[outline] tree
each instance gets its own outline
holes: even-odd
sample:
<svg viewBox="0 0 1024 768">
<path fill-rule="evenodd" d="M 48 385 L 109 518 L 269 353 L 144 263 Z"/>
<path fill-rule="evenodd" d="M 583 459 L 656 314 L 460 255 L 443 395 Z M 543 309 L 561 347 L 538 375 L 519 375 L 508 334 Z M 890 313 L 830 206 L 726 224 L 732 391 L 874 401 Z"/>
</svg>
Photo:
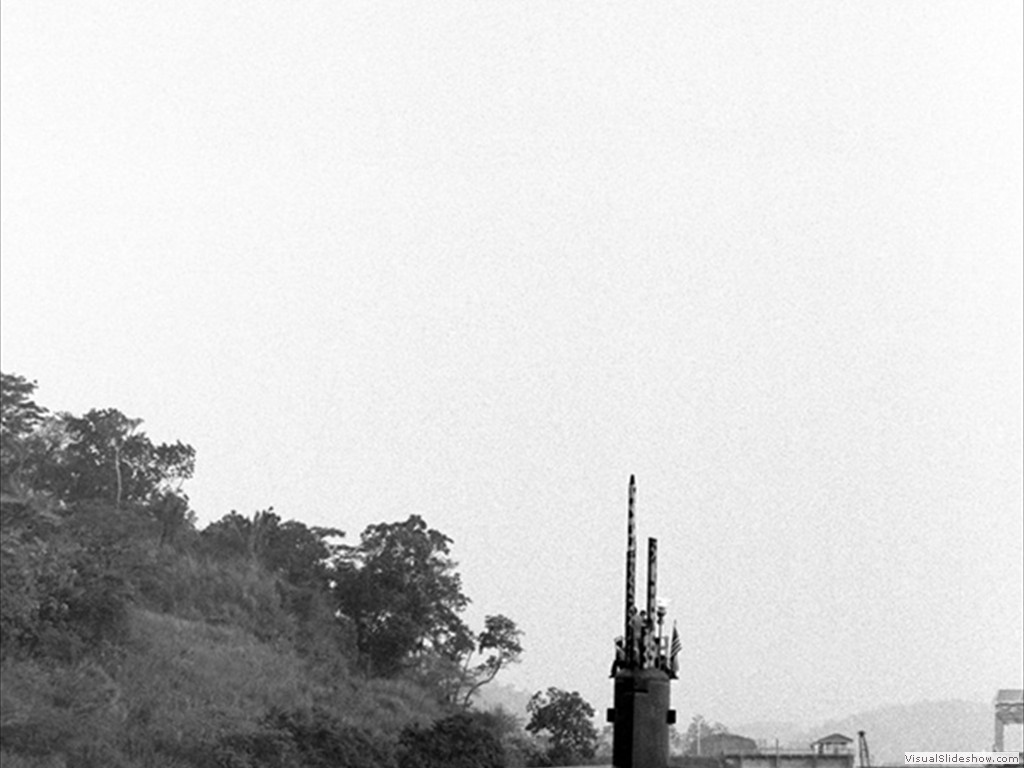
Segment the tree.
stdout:
<svg viewBox="0 0 1024 768">
<path fill-rule="evenodd" d="M 67 436 L 55 489 L 64 500 L 105 499 L 120 507 L 123 503 L 149 501 L 162 492 L 178 492 L 181 483 L 192 476 L 195 464 L 195 449 L 182 443 L 154 445 L 144 433 L 137 431 L 143 420 L 129 418 L 116 409 L 93 409 L 81 417 L 62 414 Z"/>
<path fill-rule="evenodd" d="M 175 545 L 186 531 L 194 536 L 195 514 L 189 507 L 187 499 L 179 495 L 169 492 L 157 495 L 149 506 L 149 513 L 159 526 L 159 545 Z"/>
<path fill-rule="evenodd" d="M 37 387 L 36 381 L 31 382 L 19 375 L 0 373 L 0 473 L 3 477 L 4 490 L 8 490 L 10 484 L 20 482 L 20 476 L 27 454 L 26 438 L 32 433 L 46 415 L 46 409 L 35 403 L 32 397 Z"/>
<path fill-rule="evenodd" d="M 105 500 L 120 509 L 124 504 L 152 501 L 169 494 L 183 498 L 179 486 L 194 473 L 195 449 L 180 442 L 155 445 L 139 428 L 143 420 L 128 417 L 116 409 L 94 409 L 80 417 L 65 413 L 50 415 L 32 399 L 37 385 L 18 375 L 0 374 L 0 465 L 5 496 L 24 499 L 33 494 L 50 494 L 60 504 L 91 500 Z"/>
<path fill-rule="evenodd" d="M 65 505 L 57 490 L 66 479 L 64 473 L 65 451 L 70 441 L 64 421 L 60 416 L 46 414 L 31 432 L 20 436 L 9 444 L 13 448 L 6 455 L 14 461 L 3 466 L 3 491 L 8 498 L 46 500 L 49 505 L 55 508 L 61 508 Z"/>
<path fill-rule="evenodd" d="M 46 413 L 46 409 L 35 403 L 32 398 L 38 386 L 37 382 L 29 381 L 22 376 L 14 374 L 7 374 L 0 372 L 0 432 L 5 440 L 10 435 L 17 436 L 30 432 Z"/>
<path fill-rule="evenodd" d="M 458 675 L 454 681 L 450 698 L 465 708 L 469 707 L 472 697 L 482 686 L 492 681 L 501 670 L 511 664 L 519 662 L 523 651 L 520 640 L 523 634 L 512 619 L 500 614 L 485 617 L 485 629 L 475 637 L 475 643 L 465 655 Z M 488 654 L 483 661 L 471 667 L 470 665 L 474 652 L 481 654 Z"/>
<path fill-rule="evenodd" d="M 339 546 L 334 540 L 344 537 L 344 532 L 339 529 L 323 527 L 308 527 L 299 521 L 289 520 L 275 526 L 271 531 L 264 554 L 264 564 L 271 571 L 279 574 L 288 582 L 297 587 L 312 589 L 328 589 L 332 577 L 329 562 L 337 554 Z"/>
<path fill-rule="evenodd" d="M 236 558 L 244 558 L 250 550 L 248 543 L 251 533 L 252 522 L 247 518 L 233 509 L 229 514 L 223 516 L 220 520 L 210 523 L 200 534 L 200 541 L 204 551 L 216 559 L 225 560 Z"/>
<path fill-rule="evenodd" d="M 576 691 L 570 693 L 555 687 L 549 687 L 546 692 L 537 691 L 527 704 L 527 710 L 531 717 L 525 729 L 531 733 L 546 731 L 550 734 L 550 744 L 547 755 L 553 765 L 570 765 L 593 757 L 597 746 L 598 734 L 592 722 L 594 708 Z"/>
<path fill-rule="evenodd" d="M 146 571 L 149 563 L 145 545 L 147 521 L 143 516 L 131 515 L 102 504 L 87 504 L 73 515 L 59 517 L 52 525 L 5 523 L 0 533 L 0 657 L 12 652 L 72 659 L 97 648 L 103 641 L 123 635 L 128 606 L 133 598 L 135 580 Z"/>
<path fill-rule="evenodd" d="M 336 663 L 338 649 L 345 647 L 347 657 L 353 656 L 354 634 L 346 619 L 338 616 L 332 589 L 333 579 L 332 561 L 339 549 L 336 540 L 345 536 L 344 532 L 335 528 L 309 527 L 298 521 L 282 521 L 271 507 L 248 518 L 234 511 L 208 526 L 199 534 L 200 548 L 212 561 L 230 567 L 259 567 L 271 575 L 282 608 L 297 622 L 296 648 L 308 660 L 314 657 L 329 665 Z"/>
<path fill-rule="evenodd" d="M 708 723 L 701 714 L 695 714 L 686 732 L 682 737 L 683 754 L 698 756 L 706 754 L 706 750 L 702 749 L 702 742 L 710 737 L 730 732 L 728 728 L 720 722 Z"/>
<path fill-rule="evenodd" d="M 254 730 L 250 727 L 223 737 L 213 750 L 213 761 L 204 764 L 258 768 L 376 768 L 394 765 L 391 745 L 371 732 L 343 722 L 331 711 L 315 706 L 311 709 L 285 709 L 273 707 Z"/>
<path fill-rule="evenodd" d="M 412 725 L 404 729 L 399 738 L 398 768 L 504 768 L 506 764 L 504 749 L 497 731 L 499 724 L 489 714 L 461 712 L 438 721 L 429 728 L 423 728 Z"/>
<path fill-rule="evenodd" d="M 270 508 L 258 511 L 250 519 L 234 511 L 206 527 L 199 536 L 207 552 L 219 558 L 243 558 L 260 564 L 295 587 L 327 590 L 333 576 L 330 566 L 332 558 L 337 555 L 339 548 L 332 539 L 344 537 L 344 532 L 336 528 L 308 527 L 299 521 L 284 521 Z"/>
<path fill-rule="evenodd" d="M 403 523 L 370 525 L 362 534 L 360 545 L 341 548 L 334 564 L 335 590 L 339 610 L 354 622 L 359 651 L 371 674 L 392 676 L 422 660 L 429 665 L 436 657 L 449 661 L 462 658 L 474 640 L 459 616 L 470 600 L 462 593 L 461 580 L 450 557 L 451 538 L 429 527 L 420 516 L 412 515 Z"/>
<path fill-rule="evenodd" d="M 233 510 L 218 521 L 212 523 L 203 530 L 201 537 L 208 551 L 221 559 L 240 558 L 265 565 L 272 540 L 280 524 L 280 517 L 273 512 L 273 506 L 267 509 L 255 512 L 250 519 Z"/>
</svg>

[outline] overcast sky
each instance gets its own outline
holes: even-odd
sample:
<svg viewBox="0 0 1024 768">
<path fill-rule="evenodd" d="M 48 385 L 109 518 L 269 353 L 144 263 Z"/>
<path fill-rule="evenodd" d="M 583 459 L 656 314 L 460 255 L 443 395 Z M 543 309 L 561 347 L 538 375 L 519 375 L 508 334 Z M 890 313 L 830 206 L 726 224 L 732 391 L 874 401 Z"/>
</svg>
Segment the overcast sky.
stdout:
<svg viewBox="0 0 1024 768">
<path fill-rule="evenodd" d="M 2 370 L 39 380 L 38 400 L 56 411 L 114 407 L 142 419 L 152 439 L 193 443 L 199 466 L 187 489 L 201 522 L 273 506 L 282 517 L 343 528 L 353 541 L 367 524 L 419 515 L 452 538 L 477 627 L 486 613 L 507 613 L 526 631 L 524 663 L 504 679 L 530 691 L 552 685 L 581 691 L 601 713 L 611 702 L 612 638 L 621 633 L 627 480 L 638 475 L 639 536 L 660 538 L 660 584 L 684 643 L 673 703 L 684 723 L 694 712 L 731 724 L 767 718 L 812 723 L 880 704 L 951 698 L 990 701 L 997 688 L 1022 686 L 1022 27 L 1021 2 L 429 2 L 65 2 L 3 0 L 2 15 Z"/>
</svg>

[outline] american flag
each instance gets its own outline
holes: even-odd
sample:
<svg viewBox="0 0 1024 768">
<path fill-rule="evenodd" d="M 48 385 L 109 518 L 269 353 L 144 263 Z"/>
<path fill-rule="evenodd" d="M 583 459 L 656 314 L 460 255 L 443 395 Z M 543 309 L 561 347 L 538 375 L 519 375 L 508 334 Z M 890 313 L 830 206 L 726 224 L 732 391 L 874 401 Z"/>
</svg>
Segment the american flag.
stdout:
<svg viewBox="0 0 1024 768">
<path fill-rule="evenodd" d="M 681 650 L 681 643 L 675 622 L 674 622 L 670 650 L 670 662 L 673 673 L 678 673 L 678 654 Z"/>
</svg>

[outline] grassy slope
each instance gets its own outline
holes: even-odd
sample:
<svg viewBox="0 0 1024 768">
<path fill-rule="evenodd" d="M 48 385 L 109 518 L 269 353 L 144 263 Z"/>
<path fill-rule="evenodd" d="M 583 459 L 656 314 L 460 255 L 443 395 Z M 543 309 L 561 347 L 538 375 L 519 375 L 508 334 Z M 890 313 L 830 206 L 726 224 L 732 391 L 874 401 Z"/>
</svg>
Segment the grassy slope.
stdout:
<svg viewBox="0 0 1024 768">
<path fill-rule="evenodd" d="M 438 714 L 427 692 L 406 682 L 322 678 L 311 672 L 286 643 L 276 647 L 233 625 L 220 626 L 134 608 L 130 615 L 128 636 L 121 652 L 107 658 L 66 665 L 33 661 L 6 661 L 1 679 L 3 766 L 61 766 L 66 756 L 79 765 L 170 767 L 196 765 L 202 752 L 228 735 L 250 733 L 269 709 L 302 710 L 317 704 L 343 721 L 388 735 L 412 721 L 425 722 Z"/>
</svg>

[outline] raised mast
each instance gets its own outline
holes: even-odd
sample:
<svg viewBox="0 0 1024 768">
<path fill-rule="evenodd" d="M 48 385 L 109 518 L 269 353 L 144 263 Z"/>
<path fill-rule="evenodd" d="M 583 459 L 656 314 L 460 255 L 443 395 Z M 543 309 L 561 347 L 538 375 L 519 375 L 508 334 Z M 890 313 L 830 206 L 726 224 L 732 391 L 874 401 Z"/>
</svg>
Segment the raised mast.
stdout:
<svg viewBox="0 0 1024 768">
<path fill-rule="evenodd" d="M 648 619 L 653 621 L 657 611 L 657 538 L 648 538 L 647 605 L 646 609 Z"/>
<path fill-rule="evenodd" d="M 635 641 L 634 632 L 636 608 L 636 544 L 635 521 L 635 501 L 636 491 L 635 476 L 631 475 L 629 480 L 628 501 L 627 546 L 626 573 L 625 625 L 624 630 L 625 650 L 627 666 L 632 666 L 636 661 L 634 654 Z"/>
</svg>

